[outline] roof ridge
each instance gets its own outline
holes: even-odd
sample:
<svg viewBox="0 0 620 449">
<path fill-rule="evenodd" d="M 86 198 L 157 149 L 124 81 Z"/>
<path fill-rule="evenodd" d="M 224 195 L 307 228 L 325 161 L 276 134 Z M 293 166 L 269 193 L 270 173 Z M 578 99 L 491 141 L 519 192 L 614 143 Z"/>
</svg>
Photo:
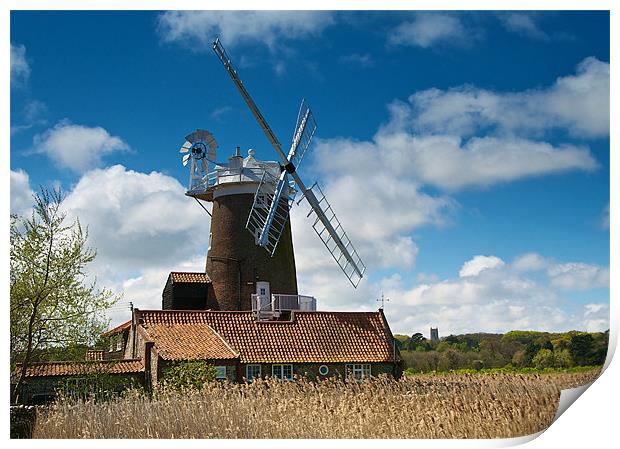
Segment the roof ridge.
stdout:
<svg viewBox="0 0 620 449">
<path fill-rule="evenodd" d="M 216 335 L 235 356 L 238 357 L 240 356 L 240 353 L 234 350 L 230 344 L 211 326 L 207 323 L 206 322 L 207 327 Z"/>
<path fill-rule="evenodd" d="M 77 364 L 85 364 L 83 365 L 103 363 L 108 364 L 114 363 L 137 362 L 141 362 L 142 360 L 138 358 L 132 358 L 128 359 L 115 359 L 93 360 L 79 360 L 57 361 L 45 361 L 31 362 L 27 365 L 30 367 L 34 366 L 49 365 Z M 22 366 L 23 364 L 18 362 L 15 366 Z"/>
</svg>

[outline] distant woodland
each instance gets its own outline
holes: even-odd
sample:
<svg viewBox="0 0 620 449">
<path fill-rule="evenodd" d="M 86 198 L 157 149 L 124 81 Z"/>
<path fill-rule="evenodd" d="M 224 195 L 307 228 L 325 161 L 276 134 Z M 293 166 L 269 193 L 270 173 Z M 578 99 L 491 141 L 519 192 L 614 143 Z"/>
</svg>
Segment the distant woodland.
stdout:
<svg viewBox="0 0 620 449">
<path fill-rule="evenodd" d="M 430 342 L 420 332 L 409 336 L 396 334 L 395 338 L 405 364 L 405 369 L 415 372 L 446 371 L 464 369 L 478 370 L 495 368 L 520 369 L 563 369 L 577 367 L 603 365 L 606 357 L 609 335 L 609 331 L 594 333 L 573 331 L 562 333 L 553 333 L 529 331 L 512 331 L 502 334 L 476 333 L 443 337 L 438 341 Z"/>
</svg>

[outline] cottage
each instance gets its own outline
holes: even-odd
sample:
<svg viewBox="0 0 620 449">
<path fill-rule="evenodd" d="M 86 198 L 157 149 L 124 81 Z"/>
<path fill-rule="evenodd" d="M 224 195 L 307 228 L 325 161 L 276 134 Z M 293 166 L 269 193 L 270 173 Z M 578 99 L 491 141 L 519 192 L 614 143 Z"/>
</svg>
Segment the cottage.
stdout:
<svg viewBox="0 0 620 449">
<path fill-rule="evenodd" d="M 140 357 L 144 363 L 146 385 L 155 386 L 169 367 L 182 360 L 206 360 L 217 368 L 218 378 L 236 382 L 269 376 L 290 380 L 296 375 L 319 380 L 333 375 L 362 377 L 386 374 L 399 378 L 402 372 L 402 360 L 382 310 L 370 312 L 293 311 L 278 320 L 259 320 L 252 311 L 201 311 L 145 310 L 135 309 L 126 354 L 132 357 Z"/>
<path fill-rule="evenodd" d="M 31 364 L 27 367 L 24 384 L 21 390 L 20 399 L 22 403 L 35 405 L 47 402 L 55 398 L 58 390 L 62 390 L 69 394 L 90 391 L 98 387 L 117 391 L 132 386 L 144 385 L 144 367 L 141 359 L 81 361 L 59 362 L 41 362 Z M 19 375 L 22 367 L 18 365 L 14 375 Z"/>
</svg>

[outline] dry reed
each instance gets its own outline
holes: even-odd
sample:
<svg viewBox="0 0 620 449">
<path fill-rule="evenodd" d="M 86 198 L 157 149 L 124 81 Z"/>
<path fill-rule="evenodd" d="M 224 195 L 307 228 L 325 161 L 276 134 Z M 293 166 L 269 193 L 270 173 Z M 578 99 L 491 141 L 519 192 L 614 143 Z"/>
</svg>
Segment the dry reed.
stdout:
<svg viewBox="0 0 620 449">
<path fill-rule="evenodd" d="M 500 438 L 520 436 L 540 431 L 550 425 L 556 412 L 561 389 L 584 384 L 594 379 L 599 371 L 585 373 L 523 374 L 463 374 L 407 376 L 399 381 L 382 378 L 367 379 L 361 382 L 347 382 L 332 380 L 316 383 L 306 381 L 282 382 L 275 380 L 256 381 L 252 384 L 230 384 L 212 383 L 200 392 L 156 394 L 151 398 L 136 394 L 103 403 L 66 400 L 55 403 L 39 418 L 34 431 L 34 438 Z"/>
</svg>

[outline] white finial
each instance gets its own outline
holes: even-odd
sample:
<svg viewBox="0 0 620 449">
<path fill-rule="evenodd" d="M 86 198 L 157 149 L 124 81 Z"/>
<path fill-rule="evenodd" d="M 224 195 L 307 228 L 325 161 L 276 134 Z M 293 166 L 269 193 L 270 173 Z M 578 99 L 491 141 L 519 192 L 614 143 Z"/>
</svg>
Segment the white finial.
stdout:
<svg viewBox="0 0 620 449">
<path fill-rule="evenodd" d="M 254 157 L 255 152 L 254 150 L 250 148 L 249 150 L 248 148 L 248 156 L 253 157 Z"/>
</svg>

